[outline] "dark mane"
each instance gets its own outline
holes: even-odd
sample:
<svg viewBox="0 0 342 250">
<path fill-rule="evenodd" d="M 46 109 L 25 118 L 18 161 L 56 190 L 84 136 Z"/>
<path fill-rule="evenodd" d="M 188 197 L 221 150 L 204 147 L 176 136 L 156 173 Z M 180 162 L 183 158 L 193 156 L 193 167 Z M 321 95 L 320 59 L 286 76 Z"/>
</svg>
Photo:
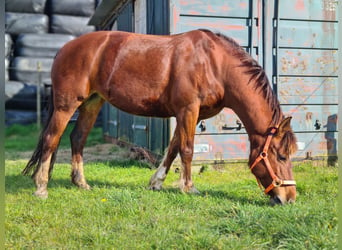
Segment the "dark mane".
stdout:
<svg viewBox="0 0 342 250">
<path fill-rule="evenodd" d="M 282 114 L 278 100 L 272 89 L 266 74 L 264 70 L 255 59 L 252 58 L 233 38 L 226 36 L 221 33 L 213 33 L 215 35 L 220 38 L 224 41 L 229 44 L 229 47 L 234 49 L 234 55 L 241 59 L 241 63 L 240 67 L 246 68 L 245 74 L 250 75 L 249 83 L 253 82 L 255 85 L 255 90 L 262 92 L 265 98 L 274 112 L 272 118 L 272 125 L 278 125 L 281 120 L 283 119 Z M 211 31 L 207 30 L 201 30 L 204 32 L 208 32 L 212 33 Z"/>
</svg>

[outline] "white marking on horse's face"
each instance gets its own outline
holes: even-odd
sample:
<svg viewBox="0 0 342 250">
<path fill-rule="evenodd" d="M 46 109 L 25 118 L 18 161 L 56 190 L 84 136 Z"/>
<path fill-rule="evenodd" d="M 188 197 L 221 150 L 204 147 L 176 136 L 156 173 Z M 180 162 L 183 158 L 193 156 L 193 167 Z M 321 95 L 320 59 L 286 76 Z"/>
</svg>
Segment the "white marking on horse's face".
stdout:
<svg viewBox="0 0 342 250">
<path fill-rule="evenodd" d="M 150 188 L 154 190 L 161 190 L 162 186 L 163 183 L 166 177 L 166 167 L 162 165 L 160 166 L 159 166 L 155 174 L 151 177 L 150 182 Z"/>
</svg>

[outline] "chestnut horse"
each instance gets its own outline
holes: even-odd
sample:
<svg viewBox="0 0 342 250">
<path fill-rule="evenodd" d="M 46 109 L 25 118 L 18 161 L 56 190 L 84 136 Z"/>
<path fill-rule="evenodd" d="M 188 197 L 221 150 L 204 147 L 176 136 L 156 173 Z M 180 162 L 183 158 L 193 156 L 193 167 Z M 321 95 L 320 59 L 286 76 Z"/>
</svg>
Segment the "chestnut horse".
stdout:
<svg viewBox="0 0 342 250">
<path fill-rule="evenodd" d="M 260 185 L 265 187 L 265 193 L 270 195 L 272 203 L 282 204 L 295 201 L 296 192 L 295 183 L 293 179 L 290 156 L 296 149 L 296 140 L 290 125 L 291 118 L 285 118 L 262 67 L 231 38 L 205 30 L 197 30 L 169 36 L 146 35 L 114 31 L 102 31 L 89 33 L 67 43 L 57 54 L 51 71 L 52 85 L 52 105 L 47 123 L 41 134 L 37 147 L 23 173 L 32 175 L 37 189 L 35 195 L 44 198 L 48 195 L 47 186 L 52 170 L 61 136 L 74 112 L 78 109 L 79 114 L 75 127 L 70 135 L 72 152 L 71 175 L 72 182 L 79 187 L 86 189 L 90 188 L 85 179 L 83 169 L 83 149 L 89 132 L 93 126 L 100 109 L 105 101 L 126 112 L 137 115 L 160 117 L 175 117 L 177 122 L 174 134 L 164 158 L 156 172 L 150 180 L 150 188 L 156 190 L 160 189 L 174 159 L 179 152 L 182 165 L 180 188 L 183 192 L 197 192 L 191 179 L 191 163 L 193 155 L 195 127 L 198 122 L 218 114 L 225 107 L 230 108 L 237 114 L 245 126 L 250 142 L 250 166 Z"/>
</svg>

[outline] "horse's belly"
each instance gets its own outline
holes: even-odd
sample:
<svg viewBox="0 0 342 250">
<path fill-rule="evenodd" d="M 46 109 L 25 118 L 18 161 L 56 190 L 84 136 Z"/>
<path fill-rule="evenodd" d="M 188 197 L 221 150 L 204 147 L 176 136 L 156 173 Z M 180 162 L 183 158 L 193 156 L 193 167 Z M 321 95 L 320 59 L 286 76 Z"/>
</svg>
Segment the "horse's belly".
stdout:
<svg viewBox="0 0 342 250">
<path fill-rule="evenodd" d="M 158 100 L 150 98 L 133 97 L 127 96 L 116 96 L 117 97 L 109 99 L 109 103 L 114 106 L 125 112 L 136 115 L 156 117 L 169 117 L 174 116 L 174 115 L 170 109 L 166 106 L 168 105 L 163 104 Z"/>
</svg>

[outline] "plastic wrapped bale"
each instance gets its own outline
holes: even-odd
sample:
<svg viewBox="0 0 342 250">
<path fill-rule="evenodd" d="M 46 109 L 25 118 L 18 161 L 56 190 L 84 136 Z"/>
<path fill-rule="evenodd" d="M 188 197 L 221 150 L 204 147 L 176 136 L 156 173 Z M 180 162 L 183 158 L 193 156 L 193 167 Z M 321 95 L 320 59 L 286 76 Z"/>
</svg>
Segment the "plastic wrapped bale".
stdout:
<svg viewBox="0 0 342 250">
<path fill-rule="evenodd" d="M 10 81 L 5 83 L 5 97 L 6 99 L 5 104 L 5 108 L 7 109 L 30 110 L 36 110 L 37 106 L 37 86 L 15 81 Z M 43 97 L 43 92 L 41 87 L 41 96 Z M 41 101 L 41 105 L 44 102 L 42 101 Z M 44 100 L 43 99 L 42 97 L 41 100 Z"/>
<path fill-rule="evenodd" d="M 10 34 L 13 35 L 17 35 L 21 33 L 48 33 L 49 23 L 48 15 L 40 14 L 16 13 L 10 12 L 6 12 L 5 28 L 5 32 Z"/>
<path fill-rule="evenodd" d="M 25 125 L 29 124 L 36 123 L 37 119 L 37 112 L 35 111 L 22 110 L 18 110 L 6 109 L 5 112 L 5 125 L 8 126 L 15 124 L 20 124 Z"/>
<path fill-rule="evenodd" d="M 11 79 L 32 84 L 36 84 L 40 80 L 42 84 L 46 82 L 50 81 L 50 75 L 51 69 L 53 62 L 53 58 L 23 57 L 15 57 L 12 63 L 10 73 Z"/>
<path fill-rule="evenodd" d="M 50 3 L 50 10 L 52 14 L 58 14 L 76 16 L 85 16 L 89 17 L 94 13 L 96 5 L 96 1 L 94 0 L 72 0 L 74 1 L 66 0 L 51 0 Z"/>
<path fill-rule="evenodd" d="M 7 58 L 11 56 L 12 52 L 12 43 L 13 45 L 12 39 L 10 35 L 10 34 L 5 33 L 5 57 L 7 57 Z"/>
<path fill-rule="evenodd" d="M 18 93 L 25 87 L 24 83 L 15 81 L 9 81 L 5 83 L 5 102 L 6 102 L 12 98 Z"/>
<path fill-rule="evenodd" d="M 17 37 L 15 48 L 15 56 L 40 57 L 47 57 L 54 58 L 59 49 L 66 43 L 71 40 L 75 38 L 75 36 L 62 34 L 22 34 Z"/>
<path fill-rule="evenodd" d="M 12 39 L 10 35 L 6 33 L 5 36 L 5 81 L 7 81 L 9 80 L 9 76 L 8 69 L 10 64 L 9 59 L 11 57 L 12 53 Z"/>
<path fill-rule="evenodd" d="M 90 18 L 86 17 L 69 16 L 65 15 L 52 15 L 50 25 L 51 23 L 51 32 L 54 33 L 69 34 L 77 36 L 94 31 L 95 31 L 95 27 L 93 26 L 88 26 L 87 24 Z"/>
<path fill-rule="evenodd" d="M 46 4 L 46 0 L 5 0 L 5 9 L 7 12 L 11 12 L 30 13 L 44 13 Z"/>
<path fill-rule="evenodd" d="M 9 59 L 7 58 L 5 58 L 5 81 L 8 81 L 9 79 L 8 66 L 9 68 Z"/>
</svg>

